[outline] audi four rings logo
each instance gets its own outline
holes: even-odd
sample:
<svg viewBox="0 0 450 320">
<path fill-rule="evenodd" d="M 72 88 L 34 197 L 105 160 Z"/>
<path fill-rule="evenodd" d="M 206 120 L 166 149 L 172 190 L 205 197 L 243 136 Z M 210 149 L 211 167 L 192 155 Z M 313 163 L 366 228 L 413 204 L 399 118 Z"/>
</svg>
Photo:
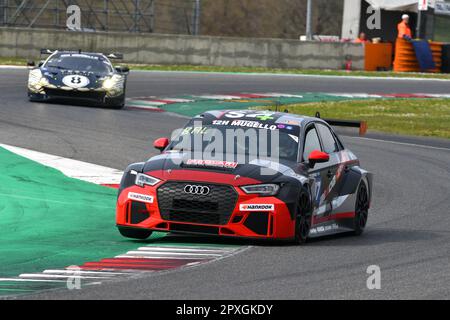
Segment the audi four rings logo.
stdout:
<svg viewBox="0 0 450 320">
<path fill-rule="evenodd" d="M 190 185 L 186 185 L 184 189 L 184 192 L 188 194 L 199 195 L 207 195 L 210 193 L 210 189 L 208 186 Z"/>
</svg>

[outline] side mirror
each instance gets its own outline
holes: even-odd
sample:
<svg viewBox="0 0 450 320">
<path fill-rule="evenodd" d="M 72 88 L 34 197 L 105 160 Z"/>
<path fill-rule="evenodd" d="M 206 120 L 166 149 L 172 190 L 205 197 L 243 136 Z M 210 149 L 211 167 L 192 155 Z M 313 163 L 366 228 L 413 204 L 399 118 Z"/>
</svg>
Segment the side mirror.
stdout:
<svg viewBox="0 0 450 320">
<path fill-rule="evenodd" d="M 162 152 L 169 144 L 169 139 L 167 138 L 162 138 L 155 140 L 153 145 L 154 147 Z"/>
<path fill-rule="evenodd" d="M 114 68 L 116 69 L 115 70 L 119 73 L 124 74 L 128 74 L 130 70 L 129 67 L 125 66 L 118 66 Z"/>
<path fill-rule="evenodd" d="M 318 163 L 324 163 L 328 162 L 330 158 L 328 154 L 324 152 L 317 150 L 313 150 L 315 151 L 312 151 L 308 158 L 310 166 L 312 169 Z"/>
<path fill-rule="evenodd" d="M 36 65 L 34 61 L 28 61 L 27 64 L 28 67 L 35 67 Z"/>
<path fill-rule="evenodd" d="M 41 67 L 44 63 L 44 61 L 40 61 L 38 65 L 38 67 Z"/>
</svg>

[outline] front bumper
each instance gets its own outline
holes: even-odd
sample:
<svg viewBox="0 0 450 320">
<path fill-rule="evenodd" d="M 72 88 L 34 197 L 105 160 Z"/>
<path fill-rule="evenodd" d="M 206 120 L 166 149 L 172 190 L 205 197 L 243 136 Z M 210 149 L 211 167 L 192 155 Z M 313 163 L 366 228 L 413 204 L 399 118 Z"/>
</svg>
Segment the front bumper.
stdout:
<svg viewBox="0 0 450 320">
<path fill-rule="evenodd" d="M 185 221 L 196 216 L 189 212 L 183 212 L 183 209 L 173 210 L 172 215 L 168 216 L 166 212 L 160 210 L 160 202 L 158 198 L 158 186 L 154 187 L 147 186 L 143 188 L 136 186 L 131 186 L 120 193 L 117 204 L 116 219 L 117 226 L 123 228 L 137 228 L 157 231 L 209 235 L 243 238 L 283 240 L 293 239 L 295 231 L 295 226 L 290 214 L 288 207 L 283 201 L 275 197 L 261 197 L 247 194 L 238 187 L 233 187 L 237 194 L 237 201 L 226 220 L 216 223 L 206 220 L 204 224 L 193 218 L 192 221 Z"/>
<path fill-rule="evenodd" d="M 85 90 L 66 90 L 59 88 L 42 88 L 38 93 L 33 90 L 28 89 L 28 94 L 29 98 L 33 101 L 54 101 L 83 102 L 99 104 L 106 105 L 116 105 L 124 102 L 124 93 L 117 96 L 112 97 L 108 96 L 107 92 L 103 90 L 97 90 L 93 89 Z"/>
</svg>

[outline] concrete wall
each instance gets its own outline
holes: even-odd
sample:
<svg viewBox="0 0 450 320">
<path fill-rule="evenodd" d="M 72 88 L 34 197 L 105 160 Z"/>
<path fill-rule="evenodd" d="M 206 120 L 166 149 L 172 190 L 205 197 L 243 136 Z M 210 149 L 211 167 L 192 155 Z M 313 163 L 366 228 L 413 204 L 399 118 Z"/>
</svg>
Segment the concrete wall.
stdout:
<svg viewBox="0 0 450 320">
<path fill-rule="evenodd" d="M 114 33 L 87 33 L 42 29 L 0 28 L 0 57 L 19 57 L 32 58 L 37 57 L 40 48 L 48 48 L 81 49 L 86 51 L 105 52 L 122 52 L 125 56 L 125 61 L 131 63 L 164 64 L 189 64 L 239 67 L 244 66 L 248 67 L 341 69 L 347 55 L 352 57 L 354 69 L 364 69 L 364 51 L 362 46 L 348 43 L 332 43 L 304 42 L 289 40 L 210 37 L 197 37 L 177 35 Z"/>
</svg>

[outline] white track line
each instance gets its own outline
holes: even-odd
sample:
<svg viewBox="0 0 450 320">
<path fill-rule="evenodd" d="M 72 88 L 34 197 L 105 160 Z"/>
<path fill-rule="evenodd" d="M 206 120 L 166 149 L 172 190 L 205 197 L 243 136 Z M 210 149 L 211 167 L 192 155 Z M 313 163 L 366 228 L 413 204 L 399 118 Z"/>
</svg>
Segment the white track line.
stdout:
<svg viewBox="0 0 450 320">
<path fill-rule="evenodd" d="M 202 257 L 219 257 L 223 255 L 219 254 L 215 254 L 191 253 L 171 252 L 164 252 L 148 251 L 144 251 L 140 250 L 142 251 L 128 251 L 127 254 L 131 254 L 135 255 L 136 254 L 140 254 L 146 256 L 156 255 L 165 257 L 172 256 L 181 256 Z"/>
<path fill-rule="evenodd" d="M 155 101 L 147 100 L 132 100 L 128 102 L 127 105 L 140 106 L 151 106 L 155 107 L 167 105 L 169 103 Z"/>
<path fill-rule="evenodd" d="M 242 98 L 238 96 L 226 95 L 202 95 L 198 96 L 195 96 L 195 97 L 203 99 L 212 100 L 238 100 L 242 99 Z"/>
<path fill-rule="evenodd" d="M 48 154 L 3 144 L 0 144 L 0 147 L 2 147 L 9 151 L 46 166 L 51 167 L 62 172 L 64 174 L 69 177 L 97 184 L 119 184 L 123 174 L 123 172 L 119 170 L 105 167 L 89 163 Z"/>
<path fill-rule="evenodd" d="M 138 248 L 138 250 L 151 251 L 174 252 L 182 252 L 203 253 L 212 253 L 221 254 L 231 252 L 233 252 L 229 250 L 225 250 L 205 249 L 197 249 L 177 248 L 163 248 L 157 247 L 159 248 L 153 247 L 149 247 L 145 246 L 147 247 L 142 247 Z"/>
<path fill-rule="evenodd" d="M 189 256 L 153 256 L 142 254 L 142 251 L 136 251 L 136 253 L 129 253 L 121 255 L 115 256 L 115 258 L 124 258 L 145 259 L 154 259 L 158 260 L 161 259 L 182 260 L 189 260 L 208 259 L 212 259 L 212 257 L 203 257 L 195 256 L 197 257 Z"/>
<path fill-rule="evenodd" d="M 67 281 L 65 280 L 52 280 L 38 279 L 34 279 L 16 278 L 0 278 L 0 282 L 49 282 L 62 283 Z"/>
<path fill-rule="evenodd" d="M 149 246 L 145 246 L 143 247 L 156 248 L 163 248 L 184 249 L 201 249 L 214 250 L 235 251 L 240 249 L 241 248 L 230 247 L 226 247 L 222 248 L 218 247 L 208 246 L 208 244 L 202 245 L 204 244 L 198 245 L 200 246 L 190 245 L 185 245 L 179 246 L 172 244 L 166 244 L 168 245 Z M 172 239 L 175 237 L 172 235 L 167 235 L 168 239 Z M 176 238 L 181 240 L 183 239 L 181 238 Z"/>
<path fill-rule="evenodd" d="M 25 279 L 67 279 L 71 278 L 90 279 L 104 279 L 108 277 L 105 277 L 91 276 L 71 275 L 61 275 L 45 274 L 39 273 L 33 274 L 20 274 L 19 277 Z"/>
<path fill-rule="evenodd" d="M 85 275 L 113 276 L 127 275 L 128 273 L 109 272 L 95 271 L 74 270 L 45 270 L 41 273 L 46 274 L 67 274 L 74 275 L 72 274 L 78 275 L 82 275 L 87 274 Z"/>
<path fill-rule="evenodd" d="M 23 66 L 7 65 L 0 65 L 0 69 L 28 69 L 28 67 L 27 66 Z"/>
</svg>

